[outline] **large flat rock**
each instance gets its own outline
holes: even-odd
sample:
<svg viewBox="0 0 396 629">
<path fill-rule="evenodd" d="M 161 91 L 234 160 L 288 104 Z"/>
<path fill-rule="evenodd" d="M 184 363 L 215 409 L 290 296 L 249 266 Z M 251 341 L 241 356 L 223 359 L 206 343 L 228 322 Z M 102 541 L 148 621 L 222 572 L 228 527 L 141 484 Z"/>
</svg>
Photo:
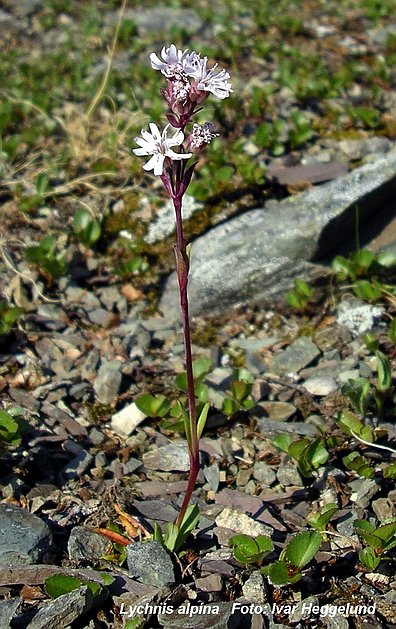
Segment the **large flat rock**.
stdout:
<svg viewBox="0 0 396 629">
<path fill-rule="evenodd" d="M 337 179 L 278 202 L 270 201 L 264 207 L 251 210 L 214 228 L 193 242 L 189 286 L 190 308 L 193 315 L 224 311 L 231 307 L 254 301 L 283 299 L 286 291 L 292 289 L 294 277 L 300 277 L 312 281 L 327 274 L 328 268 L 320 262 L 341 251 L 346 242 L 351 241 L 352 248 L 355 237 L 357 208 L 362 242 L 373 239 L 396 212 L 396 148 L 378 160 L 368 163 Z M 160 309 L 166 314 L 177 315 L 179 307 L 177 280 L 174 272 L 168 280 L 160 304 Z"/>
</svg>

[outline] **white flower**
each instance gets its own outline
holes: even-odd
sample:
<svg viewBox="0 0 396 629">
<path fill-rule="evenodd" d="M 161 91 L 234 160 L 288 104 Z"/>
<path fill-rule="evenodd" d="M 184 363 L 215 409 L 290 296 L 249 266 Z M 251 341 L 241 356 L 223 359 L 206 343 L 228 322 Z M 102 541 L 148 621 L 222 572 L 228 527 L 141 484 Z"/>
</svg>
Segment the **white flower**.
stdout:
<svg viewBox="0 0 396 629">
<path fill-rule="evenodd" d="M 167 132 L 170 125 L 166 125 L 161 134 L 158 128 L 154 123 L 149 123 L 150 131 L 141 130 L 141 138 L 136 136 L 135 141 L 140 147 L 132 151 L 139 156 L 148 155 L 152 156 L 148 162 L 142 168 L 148 171 L 153 170 L 155 175 L 162 175 L 164 161 L 166 157 L 174 160 L 189 159 L 193 154 L 175 153 L 170 147 L 181 145 L 184 139 L 184 134 L 180 129 L 176 130 L 171 138 L 167 138 Z"/>
<path fill-rule="evenodd" d="M 158 57 L 156 53 L 151 53 L 150 57 L 152 68 L 156 70 L 160 70 L 166 77 L 172 77 L 178 74 L 184 74 L 188 75 L 194 71 L 196 62 L 199 58 L 197 54 L 194 51 L 189 53 L 187 48 L 184 52 L 178 49 L 172 44 L 167 48 L 164 46 L 161 51 L 162 60 Z"/>
<path fill-rule="evenodd" d="M 194 122 L 192 131 L 188 139 L 189 148 L 194 149 L 198 149 L 210 143 L 212 139 L 219 136 L 219 133 L 216 132 L 213 123 L 209 122 L 205 122 L 202 126 Z"/>
<path fill-rule="evenodd" d="M 201 58 L 197 57 L 195 61 L 195 65 L 194 72 L 188 75 L 194 77 L 196 84 L 196 89 L 204 91 L 208 91 L 214 94 L 217 98 L 222 99 L 228 97 L 233 90 L 230 83 L 226 80 L 230 78 L 229 73 L 223 69 L 219 71 L 215 71 L 218 64 L 215 65 L 212 69 L 208 70 L 207 67 L 208 57 Z"/>
</svg>

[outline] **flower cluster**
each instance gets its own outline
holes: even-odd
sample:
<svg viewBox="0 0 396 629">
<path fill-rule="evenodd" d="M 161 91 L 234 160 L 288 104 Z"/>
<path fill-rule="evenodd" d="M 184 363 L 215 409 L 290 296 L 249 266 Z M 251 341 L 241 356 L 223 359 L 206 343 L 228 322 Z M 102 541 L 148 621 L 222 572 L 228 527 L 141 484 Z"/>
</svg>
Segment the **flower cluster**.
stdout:
<svg viewBox="0 0 396 629">
<path fill-rule="evenodd" d="M 160 90 L 169 105 L 169 110 L 167 114 L 168 124 L 161 133 L 154 123 L 149 124 L 150 131 L 141 130 L 141 138 L 137 137 L 134 141 L 140 146 L 133 152 L 140 156 L 151 156 L 148 162 L 142 167 L 146 170 L 153 170 L 155 175 L 163 176 L 164 170 L 168 172 L 165 185 L 170 192 L 169 175 L 173 160 L 178 161 L 188 159 L 207 145 L 217 135 L 212 124 L 208 122 L 203 125 L 194 124 L 192 131 L 186 138 L 186 146 L 192 153 L 174 151 L 171 147 L 182 147 L 185 137 L 185 128 L 200 105 L 206 100 L 210 93 L 221 99 L 228 97 L 233 90 L 228 80 L 230 76 L 226 70 L 217 70 L 217 64 L 208 70 L 208 57 L 202 57 L 194 51 L 182 50 L 177 49 L 172 43 L 168 48 L 164 46 L 161 51 L 160 57 L 155 53 L 149 54 L 152 68 L 159 71 L 165 76 L 168 88 Z M 170 124 L 176 130 L 172 137 L 167 136 Z M 188 182 L 192 174 L 192 170 L 188 176 Z"/>
<path fill-rule="evenodd" d="M 208 57 L 202 57 L 194 51 L 190 53 L 186 50 L 183 52 L 177 49 L 173 43 L 169 48 L 163 47 L 161 54 L 162 60 L 154 53 L 150 54 L 151 65 L 156 70 L 160 70 L 166 77 L 169 81 L 174 82 L 177 86 L 175 90 L 179 96 L 180 85 L 183 85 L 187 93 L 187 98 L 197 101 L 205 98 L 208 94 L 201 94 L 207 92 L 212 92 L 218 99 L 223 99 L 229 96 L 232 91 L 231 84 L 227 81 L 230 77 L 229 73 L 224 70 L 216 71 L 217 64 L 209 71 L 207 67 Z M 192 82 L 188 81 L 192 78 Z"/>
</svg>

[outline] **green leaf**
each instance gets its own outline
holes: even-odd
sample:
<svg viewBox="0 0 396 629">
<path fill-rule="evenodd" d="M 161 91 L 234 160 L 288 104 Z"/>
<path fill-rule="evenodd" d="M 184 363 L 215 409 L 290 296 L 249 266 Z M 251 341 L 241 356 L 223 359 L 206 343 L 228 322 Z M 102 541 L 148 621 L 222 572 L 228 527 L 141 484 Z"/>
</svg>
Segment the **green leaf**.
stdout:
<svg viewBox="0 0 396 629">
<path fill-rule="evenodd" d="M 229 540 L 229 544 L 234 547 L 234 555 L 237 560 L 243 563 L 249 563 L 255 560 L 255 558 L 259 552 L 259 549 L 255 539 L 247 535 L 241 534 L 233 536 Z"/>
<path fill-rule="evenodd" d="M 233 373 L 233 379 L 236 381 L 240 381 L 251 384 L 253 385 L 255 380 L 253 376 L 249 371 L 249 370 L 243 367 L 234 370 Z"/>
<path fill-rule="evenodd" d="M 327 525 L 333 516 L 338 510 L 338 506 L 334 503 L 330 503 L 323 506 L 318 513 L 314 513 L 309 515 L 307 519 L 308 524 L 319 531 L 324 531 Z"/>
<path fill-rule="evenodd" d="M 293 440 L 293 437 L 289 434 L 280 434 L 275 437 L 271 442 L 272 444 L 282 451 L 287 453 L 289 452 L 289 448 Z"/>
<path fill-rule="evenodd" d="M 350 381 L 342 387 L 342 393 L 348 396 L 354 409 L 363 415 L 365 415 L 370 401 L 371 385 L 368 379 L 364 378 L 358 378 Z"/>
<path fill-rule="evenodd" d="M 383 474 L 384 478 L 395 479 L 396 479 L 396 464 L 388 464 L 384 469 Z"/>
<path fill-rule="evenodd" d="M 367 547 L 359 552 L 359 559 L 361 564 L 365 567 L 371 571 L 374 571 L 380 563 L 380 558 L 377 557 L 374 551 L 371 547 Z"/>
<path fill-rule="evenodd" d="M 201 357 L 193 361 L 193 374 L 194 380 L 197 380 L 208 374 L 212 368 L 214 362 L 210 358 L 206 357 Z"/>
<path fill-rule="evenodd" d="M 154 540 L 152 541 L 157 541 L 164 545 L 164 540 L 160 525 L 157 523 L 155 523 L 154 526 L 154 530 L 152 539 Z"/>
<path fill-rule="evenodd" d="M 240 403 L 246 399 L 250 395 L 253 385 L 244 381 L 238 381 L 232 381 L 231 391 L 234 399 Z"/>
<path fill-rule="evenodd" d="M 317 469 L 327 461 L 329 457 L 329 454 L 324 445 L 321 436 L 309 444 L 307 448 L 304 453 L 304 457 L 309 464 L 312 468 Z"/>
<path fill-rule="evenodd" d="M 36 190 L 39 195 L 43 195 L 47 190 L 49 185 L 49 181 L 47 176 L 46 173 L 42 172 L 36 178 L 35 182 Z"/>
<path fill-rule="evenodd" d="M 355 253 L 351 256 L 352 262 L 356 265 L 362 270 L 367 271 L 375 259 L 374 253 L 366 249 L 362 249 Z"/>
<path fill-rule="evenodd" d="M 393 342 L 394 343 L 396 344 L 396 318 L 395 316 L 392 320 L 389 331 L 389 336 Z"/>
<path fill-rule="evenodd" d="M 339 276 L 339 279 L 345 279 L 349 277 L 353 277 L 353 266 L 350 261 L 348 261 L 345 257 L 341 256 L 336 256 L 332 262 L 332 268 L 335 273 Z"/>
<path fill-rule="evenodd" d="M 382 297 L 382 287 L 380 283 L 374 280 L 372 281 L 364 280 L 360 280 L 355 283 L 353 290 L 355 295 L 361 299 L 371 302 L 374 302 Z"/>
<path fill-rule="evenodd" d="M 101 227 L 97 221 L 88 210 L 82 209 L 77 211 L 73 218 L 72 224 L 73 230 L 76 236 L 82 243 L 88 247 L 92 247 L 100 237 L 101 233 Z"/>
<path fill-rule="evenodd" d="M 302 310 L 307 306 L 308 300 L 304 295 L 301 295 L 294 291 L 288 291 L 286 295 L 286 300 L 288 305 L 293 308 L 297 310 Z"/>
<path fill-rule="evenodd" d="M 302 456 L 302 455 L 306 450 L 310 444 L 310 440 L 307 438 L 302 438 L 304 439 L 299 439 L 290 444 L 288 451 L 289 454 L 298 461 L 299 461 Z"/>
<path fill-rule="evenodd" d="M 164 395 L 153 396 L 149 394 L 143 394 L 135 399 L 135 403 L 139 410 L 140 410 L 148 416 L 151 417 L 162 417 L 167 414 L 170 410 L 171 404 Z"/>
<path fill-rule="evenodd" d="M 388 550 L 396 545 L 396 520 L 385 524 L 383 524 L 378 527 L 373 531 L 373 535 L 380 540 L 384 542 L 383 548 Z"/>
<path fill-rule="evenodd" d="M 343 458 L 343 462 L 346 467 L 354 471 L 361 476 L 367 478 L 372 478 L 374 475 L 374 469 L 366 458 L 360 455 L 356 452 L 352 452 L 344 457 Z"/>
<path fill-rule="evenodd" d="M 282 561 L 276 561 L 270 565 L 265 573 L 266 573 L 272 585 L 278 585 L 280 586 L 288 584 L 290 580 L 288 567 L 286 562 Z"/>
<path fill-rule="evenodd" d="M 144 629 L 146 622 L 145 618 L 141 616 L 135 616 L 135 617 L 127 619 L 125 625 L 124 624 L 124 629 Z"/>
<path fill-rule="evenodd" d="M 236 559 L 242 563 L 248 564 L 250 563 L 261 562 L 264 556 L 269 552 L 273 550 L 273 545 L 271 540 L 268 536 L 260 535 L 254 538 L 244 534 L 239 534 L 230 538 L 229 541 L 230 545 L 234 548 L 233 552 Z"/>
<path fill-rule="evenodd" d="M 199 440 L 203 432 L 207 419 L 208 412 L 210 407 L 210 405 L 207 401 L 203 407 L 197 421 L 197 435 Z"/>
<path fill-rule="evenodd" d="M 213 363 L 211 359 L 206 357 L 201 357 L 193 361 L 193 370 L 194 388 L 196 397 L 199 397 L 200 387 L 205 377 L 209 372 L 212 367 Z M 175 379 L 175 383 L 178 388 L 187 393 L 188 387 L 187 376 L 186 372 L 178 373 Z"/>
<path fill-rule="evenodd" d="M 303 280 L 297 277 L 294 281 L 295 288 L 297 292 L 301 295 L 306 297 L 309 298 L 312 296 L 313 291 L 307 283 Z"/>
<path fill-rule="evenodd" d="M 163 544 L 170 552 L 177 552 L 184 543 L 191 532 L 195 528 L 199 518 L 199 510 L 197 505 L 193 504 L 188 506 L 181 524 L 180 529 L 175 523 L 168 523 L 166 526 L 166 531 L 163 540 Z"/>
<path fill-rule="evenodd" d="M 363 338 L 366 346 L 369 351 L 374 353 L 374 352 L 378 350 L 379 341 L 378 340 L 374 335 L 370 333 L 366 333 Z"/>
<path fill-rule="evenodd" d="M 387 268 L 391 268 L 395 266 L 396 266 L 396 255 L 390 251 L 382 251 L 384 252 L 380 252 L 377 256 L 377 262 L 382 266 Z"/>
<path fill-rule="evenodd" d="M 113 584 L 115 580 L 115 577 L 106 572 L 98 572 L 98 576 L 101 580 L 103 585 L 105 586 L 109 586 Z"/>
<path fill-rule="evenodd" d="M 199 520 L 199 507 L 195 504 L 190 504 L 187 508 L 183 519 L 180 526 L 180 533 L 186 538 L 190 533 L 196 526 Z"/>
<path fill-rule="evenodd" d="M 339 415 L 336 420 L 337 425 L 348 435 L 356 434 L 358 436 L 371 443 L 374 439 L 374 434 L 370 427 L 366 426 L 357 416 L 352 413 L 348 411 L 342 411 Z"/>
<path fill-rule="evenodd" d="M 376 351 L 375 354 L 377 361 L 378 387 L 379 391 L 383 392 L 387 391 L 391 388 L 392 384 L 392 375 L 391 366 L 389 361 L 385 355 L 380 351 Z"/>
<path fill-rule="evenodd" d="M 223 399 L 222 406 L 222 411 L 225 415 L 230 416 L 234 414 L 238 409 L 239 408 L 237 402 L 230 398 L 226 397 Z"/>
<path fill-rule="evenodd" d="M 255 541 L 259 549 L 260 553 L 267 553 L 272 551 L 274 547 L 272 541 L 270 537 L 266 535 L 258 535 L 255 539 Z"/>
<path fill-rule="evenodd" d="M 74 590 L 82 586 L 83 582 L 79 578 L 63 574 L 58 574 L 53 576 L 46 579 L 45 584 L 45 590 L 48 595 L 52 598 L 56 598 L 64 594 L 69 593 Z"/>
<path fill-rule="evenodd" d="M 177 542 L 178 540 L 179 530 L 175 523 L 167 523 L 165 531 L 164 540 L 164 545 L 170 552 L 174 552 L 177 548 Z"/>
<path fill-rule="evenodd" d="M 288 544 L 284 550 L 286 559 L 295 566 L 301 569 L 305 565 L 310 562 L 318 551 L 322 542 L 322 536 L 316 531 L 305 531 L 295 535 Z"/>
<path fill-rule="evenodd" d="M 363 519 L 356 519 L 353 523 L 353 525 L 356 531 L 362 531 L 369 532 L 369 533 L 375 530 L 375 526 L 368 521 Z"/>
<path fill-rule="evenodd" d="M 16 322 L 19 318 L 26 311 L 22 308 L 9 304 L 5 301 L 0 301 L 0 336 L 4 336 L 8 334 Z"/>
<path fill-rule="evenodd" d="M 233 167 L 228 166 L 224 166 L 215 171 L 214 175 L 215 175 L 217 181 L 223 183 L 223 184 L 228 182 L 232 178 L 234 171 Z"/>
</svg>

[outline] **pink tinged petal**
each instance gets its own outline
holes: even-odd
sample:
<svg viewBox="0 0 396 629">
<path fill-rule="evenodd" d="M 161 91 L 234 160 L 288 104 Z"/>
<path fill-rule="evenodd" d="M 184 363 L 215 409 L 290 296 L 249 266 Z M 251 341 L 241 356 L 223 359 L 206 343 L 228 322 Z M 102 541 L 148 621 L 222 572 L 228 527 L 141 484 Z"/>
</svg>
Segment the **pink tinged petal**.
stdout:
<svg viewBox="0 0 396 629">
<path fill-rule="evenodd" d="M 156 53 L 151 53 L 149 57 L 151 62 L 152 68 L 156 70 L 160 70 L 164 68 L 166 64 L 160 60 Z"/>
</svg>

